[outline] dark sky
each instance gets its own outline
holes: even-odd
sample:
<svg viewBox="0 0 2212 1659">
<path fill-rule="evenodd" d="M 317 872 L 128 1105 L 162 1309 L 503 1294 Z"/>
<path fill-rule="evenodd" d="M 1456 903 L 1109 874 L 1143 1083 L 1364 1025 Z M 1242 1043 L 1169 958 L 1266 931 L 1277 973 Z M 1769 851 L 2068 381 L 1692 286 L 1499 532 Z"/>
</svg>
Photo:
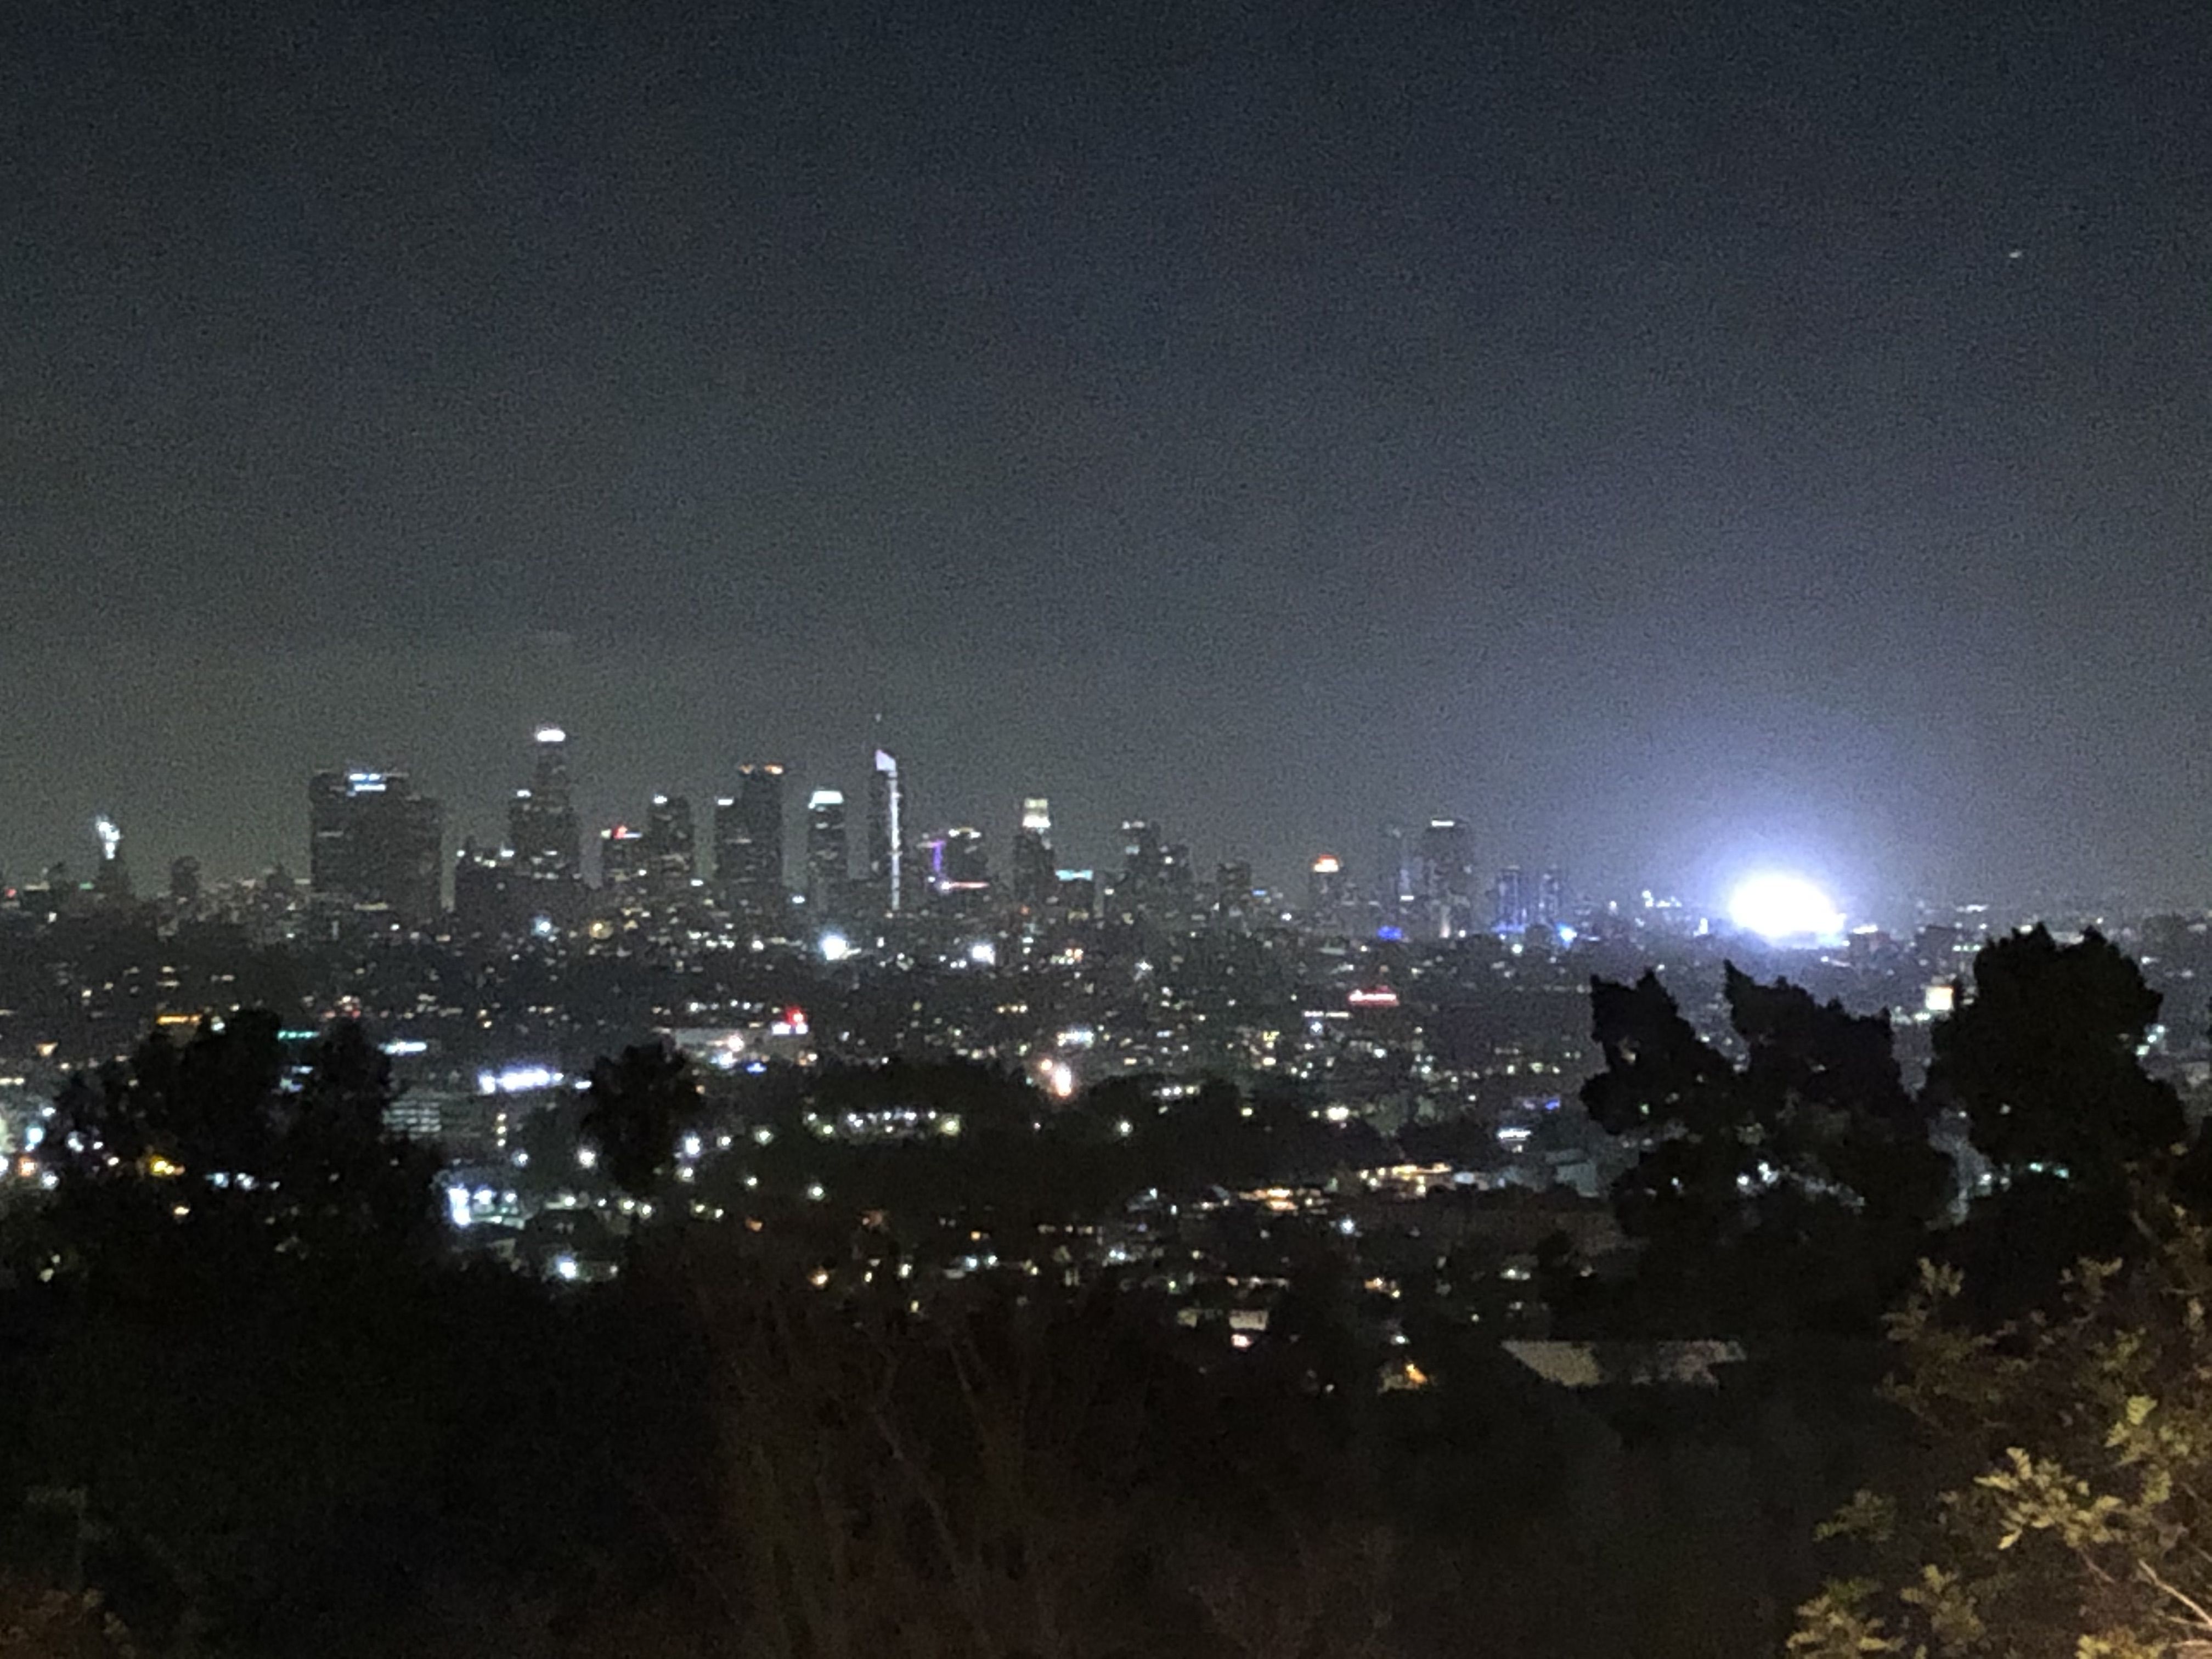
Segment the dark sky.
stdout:
<svg viewBox="0 0 2212 1659">
<path fill-rule="evenodd" d="M 1161 816 L 1207 861 L 1234 847 L 1275 878 L 1327 845 L 1365 872 L 1384 816 L 1466 813 L 1489 860 L 1565 860 L 1586 888 L 1649 882 L 1701 893 L 1758 857 L 1824 871 L 1862 910 L 1903 890 L 1997 891 L 2066 878 L 2197 900 L 2212 890 L 2212 9 L 2186 3 L 1591 4 L 1012 3 L 136 5 L 18 0 L 0 16 L 0 869 L 90 855 L 93 812 L 118 813 L 143 871 L 192 849 L 218 874 L 303 856 L 305 773 L 355 758 L 409 765 L 461 830 L 493 829 L 540 719 L 568 724 L 591 817 L 634 815 L 656 785 L 711 797 L 742 758 L 783 757 L 811 783 L 858 788 L 877 709 L 928 821 L 977 820 L 1002 849 L 1021 793 L 1048 792 L 1073 854 L 1098 856 L 1121 815 Z"/>
</svg>

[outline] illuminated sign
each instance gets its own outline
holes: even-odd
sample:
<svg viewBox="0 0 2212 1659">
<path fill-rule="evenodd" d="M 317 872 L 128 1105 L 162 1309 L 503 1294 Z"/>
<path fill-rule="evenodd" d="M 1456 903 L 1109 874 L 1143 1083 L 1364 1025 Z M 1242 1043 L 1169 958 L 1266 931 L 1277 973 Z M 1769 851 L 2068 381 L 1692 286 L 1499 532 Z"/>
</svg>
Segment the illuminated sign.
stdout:
<svg viewBox="0 0 2212 1659">
<path fill-rule="evenodd" d="M 1347 1002 L 1352 1008 L 1394 1009 L 1401 1005 L 1398 994 L 1390 987 L 1354 989 L 1348 994 Z"/>
</svg>

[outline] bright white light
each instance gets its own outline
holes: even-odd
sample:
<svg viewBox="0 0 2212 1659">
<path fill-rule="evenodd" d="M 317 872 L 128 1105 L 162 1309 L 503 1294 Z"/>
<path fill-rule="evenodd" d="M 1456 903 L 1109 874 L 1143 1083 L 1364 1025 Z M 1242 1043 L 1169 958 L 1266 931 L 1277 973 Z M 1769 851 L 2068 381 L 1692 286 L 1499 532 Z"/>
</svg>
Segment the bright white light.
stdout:
<svg viewBox="0 0 2212 1659">
<path fill-rule="evenodd" d="M 111 861 L 117 857 L 122 833 L 112 819 L 103 815 L 94 818 L 94 833 L 100 845 L 103 860 Z"/>
<path fill-rule="evenodd" d="M 1066 1100 L 1073 1097 L 1076 1091 L 1076 1080 L 1073 1069 L 1065 1062 L 1056 1061 L 1050 1064 L 1046 1073 L 1046 1082 L 1048 1091 L 1056 1099 Z"/>
<path fill-rule="evenodd" d="M 514 1066 L 500 1072 L 479 1071 L 477 1080 L 480 1094 L 516 1094 L 556 1087 L 565 1080 L 562 1073 L 543 1066 Z"/>
<path fill-rule="evenodd" d="M 823 934 L 819 940 L 818 950 L 824 961 L 834 963 L 843 961 L 853 954 L 853 948 L 847 938 L 840 933 L 830 932 Z"/>
<path fill-rule="evenodd" d="M 1825 939 L 1840 935 L 1844 918 L 1819 888 L 1802 878 L 1781 872 L 1753 877 L 1738 886 L 1730 898 L 1729 914 L 1734 927 L 1772 941 Z"/>
<path fill-rule="evenodd" d="M 563 729 L 554 726 L 546 726 L 538 729 L 535 734 L 536 741 L 540 744 L 555 744 L 566 743 L 566 733 Z"/>
<path fill-rule="evenodd" d="M 967 953 L 969 960 L 972 965 L 985 967 L 995 966 L 997 960 L 997 951 L 994 942 L 979 939 L 969 945 Z"/>
</svg>

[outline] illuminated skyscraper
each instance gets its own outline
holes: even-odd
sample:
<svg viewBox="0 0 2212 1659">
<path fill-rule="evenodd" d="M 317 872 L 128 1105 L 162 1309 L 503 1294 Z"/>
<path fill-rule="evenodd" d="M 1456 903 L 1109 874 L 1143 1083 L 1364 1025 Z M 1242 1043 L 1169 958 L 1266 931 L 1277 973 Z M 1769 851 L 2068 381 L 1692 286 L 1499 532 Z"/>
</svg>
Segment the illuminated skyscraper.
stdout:
<svg viewBox="0 0 2212 1659">
<path fill-rule="evenodd" d="M 647 896 L 652 870 L 648 850 L 649 838 L 646 831 L 619 824 L 602 832 L 600 839 L 600 884 L 603 895 L 632 903 Z"/>
<path fill-rule="evenodd" d="M 526 880 L 552 888 L 574 887 L 581 878 L 581 836 L 572 798 L 566 733 L 561 727 L 547 726 L 536 731 L 532 783 L 517 791 L 509 808 L 509 840 L 514 852 L 517 870 Z M 558 910 L 559 901 L 539 908 Z"/>
<path fill-rule="evenodd" d="M 717 800 L 714 822 L 715 875 L 726 905 L 735 912 L 757 919 L 780 918 L 788 904 L 785 881 L 785 767 L 775 763 L 754 763 L 741 767 L 738 795 Z"/>
<path fill-rule="evenodd" d="M 990 884 L 988 854 L 983 836 L 978 829 L 964 826 L 950 829 L 927 842 L 931 890 L 938 908 L 949 915 L 974 915 L 988 899 Z"/>
<path fill-rule="evenodd" d="M 1416 893 L 1419 908 L 1419 929 L 1431 938 L 1456 939 L 1472 931 L 1475 887 L 1472 830 L 1462 820 L 1449 817 L 1432 817 L 1420 836 Z"/>
<path fill-rule="evenodd" d="M 132 884 L 127 863 L 123 857 L 121 831 L 113 820 L 104 814 L 94 820 L 94 832 L 100 848 L 100 859 L 93 880 L 93 891 L 102 900 L 115 902 L 128 902 L 133 896 Z"/>
<path fill-rule="evenodd" d="M 1041 912 L 1051 901 L 1055 878 L 1050 838 L 1051 821 L 1048 798 L 1025 798 L 1012 850 L 1012 870 L 1014 898 L 1018 906 Z"/>
<path fill-rule="evenodd" d="M 485 847 L 468 837 L 456 855 L 453 890 L 453 926 L 458 933 L 484 938 L 508 936 L 526 929 L 531 919 L 526 913 L 511 849 Z"/>
<path fill-rule="evenodd" d="M 890 914 L 900 914 L 906 903 L 905 805 L 897 761 L 890 752 L 877 749 L 870 776 L 866 850 L 867 879 L 873 902 Z"/>
<path fill-rule="evenodd" d="M 310 886 L 318 897 L 360 907 L 382 907 L 410 921 L 428 921 L 439 914 L 442 878 L 442 811 L 437 800 L 415 794 L 405 774 L 356 769 L 317 773 L 309 780 Z"/>
<path fill-rule="evenodd" d="M 667 902 L 690 894 L 697 874 L 695 826 L 690 803 L 687 797 L 658 794 L 653 798 L 644 833 L 645 844 L 642 849 L 647 866 L 646 887 L 656 901 Z"/>
<path fill-rule="evenodd" d="M 1374 895 L 1382 926 L 1398 927 L 1416 901 L 1417 860 L 1407 830 L 1401 823 L 1387 823 L 1382 832 L 1374 887 Z"/>
<path fill-rule="evenodd" d="M 1349 884 L 1340 856 L 1326 853 L 1315 858 L 1310 866 L 1307 902 L 1307 920 L 1310 927 L 1333 931 L 1347 926 Z"/>
<path fill-rule="evenodd" d="M 816 789 L 808 800 L 806 823 L 806 899 L 809 910 L 817 916 L 836 913 L 843 907 L 849 875 L 849 852 L 844 797 L 840 790 Z"/>
<path fill-rule="evenodd" d="M 1535 920 L 1545 926 L 1557 927 L 1571 921 L 1565 878 L 1562 870 L 1554 866 L 1543 871 L 1539 879 L 1536 900 Z"/>
<path fill-rule="evenodd" d="M 1524 933 L 1532 917 L 1527 881 L 1520 866 L 1509 866 L 1499 872 L 1493 887 L 1493 931 L 1502 934 Z"/>
<path fill-rule="evenodd" d="M 1121 825 L 1124 863 L 1113 887 L 1112 910 L 1125 921 L 1152 913 L 1163 901 L 1165 893 L 1167 855 L 1158 825 L 1147 820 L 1129 819 Z"/>
</svg>

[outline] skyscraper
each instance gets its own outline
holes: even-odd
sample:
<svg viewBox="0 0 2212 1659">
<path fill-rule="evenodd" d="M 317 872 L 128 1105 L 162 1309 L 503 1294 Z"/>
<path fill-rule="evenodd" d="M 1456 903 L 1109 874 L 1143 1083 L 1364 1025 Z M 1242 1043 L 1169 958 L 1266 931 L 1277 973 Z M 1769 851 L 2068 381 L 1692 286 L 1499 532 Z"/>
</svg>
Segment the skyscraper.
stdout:
<svg viewBox="0 0 2212 1659">
<path fill-rule="evenodd" d="M 717 800 L 714 822 L 715 873 L 726 905 L 734 912 L 757 919 L 780 919 L 788 904 L 785 884 L 784 793 L 785 767 L 778 763 L 761 763 L 742 766 L 737 795 Z"/>
<path fill-rule="evenodd" d="M 807 805 L 805 863 L 807 906 L 815 915 L 835 914 L 843 907 L 849 875 L 849 853 L 844 798 L 841 791 L 823 788 L 813 791 Z"/>
<path fill-rule="evenodd" d="M 1560 868 L 1553 866 L 1544 870 L 1540 876 L 1537 892 L 1535 920 L 1546 926 L 1557 928 L 1570 921 L 1565 876 Z"/>
<path fill-rule="evenodd" d="M 1217 865 L 1212 916 L 1217 925 L 1235 933 L 1248 932 L 1257 915 L 1259 908 L 1252 867 L 1249 860 L 1236 858 Z"/>
<path fill-rule="evenodd" d="M 1401 823 L 1386 823 L 1382 833 L 1373 894 L 1382 927 L 1401 927 L 1415 898 L 1414 863 L 1407 830 Z"/>
<path fill-rule="evenodd" d="M 1113 885 L 1112 911 L 1124 921 L 1132 921 L 1155 911 L 1165 894 L 1167 855 L 1158 825 L 1146 819 L 1125 820 L 1121 826 L 1123 866 Z"/>
<path fill-rule="evenodd" d="M 94 831 L 100 848 L 100 860 L 94 876 L 93 890 L 101 900 L 112 902 L 127 902 L 134 895 L 128 865 L 122 854 L 122 831 L 112 818 L 103 814 L 94 820 Z"/>
<path fill-rule="evenodd" d="M 1498 872 L 1493 889 L 1493 931 L 1502 934 L 1524 933 L 1531 919 L 1529 895 L 1523 871 L 1517 866 L 1507 866 Z"/>
<path fill-rule="evenodd" d="M 549 725 L 536 731 L 532 781 L 517 792 L 509 807 L 509 839 L 514 854 L 515 869 L 533 912 L 564 921 L 573 917 L 581 890 L 581 834 L 572 797 L 565 731 Z"/>
<path fill-rule="evenodd" d="M 455 860 L 453 894 L 453 926 L 458 933 L 493 939 L 514 933 L 528 925 L 512 850 L 483 847 L 466 838 Z"/>
<path fill-rule="evenodd" d="M 1459 938 L 1472 931 L 1475 887 L 1472 830 L 1463 821 L 1450 817 L 1432 817 L 1420 836 L 1417 889 L 1421 931 L 1431 938 Z"/>
<path fill-rule="evenodd" d="M 1051 821 L 1048 798 L 1025 798 L 1012 849 L 1012 871 L 1014 899 L 1018 905 L 1033 911 L 1042 911 L 1051 900 L 1055 878 L 1050 840 Z"/>
<path fill-rule="evenodd" d="M 1310 866 L 1306 916 L 1310 926 L 1332 931 L 1346 926 L 1348 882 L 1340 856 L 1325 853 L 1315 858 Z"/>
<path fill-rule="evenodd" d="M 889 751 L 876 749 L 870 776 L 866 870 L 873 901 L 889 914 L 900 914 L 906 902 L 905 806 L 897 761 Z"/>
<path fill-rule="evenodd" d="M 689 896 L 697 874 L 695 824 L 690 804 L 687 797 L 657 794 L 652 799 L 644 834 L 643 854 L 647 869 L 646 887 L 653 899 L 664 902 Z"/>
<path fill-rule="evenodd" d="M 647 897 L 651 873 L 647 833 L 625 825 L 617 825 L 602 832 L 600 839 L 600 884 L 603 894 L 627 903 Z"/>
<path fill-rule="evenodd" d="M 439 913 L 442 876 L 442 812 L 439 801 L 415 794 L 405 774 L 356 769 L 317 773 L 309 780 L 310 886 L 318 897 L 360 907 L 382 907 L 410 921 L 428 921 Z"/>
<path fill-rule="evenodd" d="M 990 882 L 987 847 L 981 830 L 966 826 L 950 829 L 928 842 L 931 890 L 940 908 L 951 914 L 971 914 L 988 896 Z"/>
</svg>

